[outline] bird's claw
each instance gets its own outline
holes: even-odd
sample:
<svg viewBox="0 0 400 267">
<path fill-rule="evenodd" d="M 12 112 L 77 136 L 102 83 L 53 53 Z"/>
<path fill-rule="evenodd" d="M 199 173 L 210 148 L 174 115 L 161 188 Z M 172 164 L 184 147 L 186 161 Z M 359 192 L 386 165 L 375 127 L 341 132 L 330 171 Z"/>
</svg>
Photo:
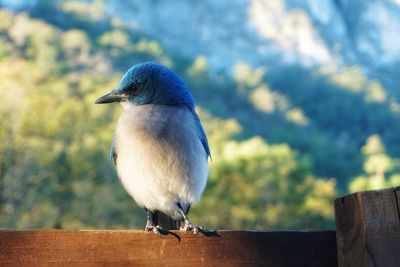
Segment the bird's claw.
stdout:
<svg viewBox="0 0 400 267">
<path fill-rule="evenodd" d="M 162 236 L 163 229 L 159 225 L 155 225 L 152 221 L 148 220 L 145 227 L 145 231 L 153 231 L 156 235 L 161 236 Z"/>
<path fill-rule="evenodd" d="M 182 231 L 193 231 L 193 232 L 196 236 L 199 232 L 203 232 L 204 230 L 202 226 L 197 226 L 193 224 L 189 221 L 186 221 L 184 225 L 179 229 Z"/>
</svg>

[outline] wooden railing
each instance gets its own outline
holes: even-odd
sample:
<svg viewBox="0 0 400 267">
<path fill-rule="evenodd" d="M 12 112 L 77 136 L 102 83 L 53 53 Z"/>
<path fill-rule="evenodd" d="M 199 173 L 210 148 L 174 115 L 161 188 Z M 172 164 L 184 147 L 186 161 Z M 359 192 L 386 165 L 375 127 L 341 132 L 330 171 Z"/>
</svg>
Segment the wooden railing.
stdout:
<svg viewBox="0 0 400 267">
<path fill-rule="evenodd" d="M 0 231 L 0 266 L 19 266 L 52 265 L 63 266 L 70 265 L 93 266 L 140 265 L 157 266 L 161 265 L 178 266 L 196 265 L 211 266 L 244 266 L 248 265 L 265 266 L 342 266 L 400 266 L 400 211 L 399 206 L 400 188 L 356 193 L 337 199 L 335 203 L 337 230 L 316 232 L 310 231 L 219 231 L 210 235 L 186 233 L 173 231 L 167 235 L 160 237 L 148 232 L 131 230 L 102 230 L 84 231 L 58 230 Z"/>
</svg>

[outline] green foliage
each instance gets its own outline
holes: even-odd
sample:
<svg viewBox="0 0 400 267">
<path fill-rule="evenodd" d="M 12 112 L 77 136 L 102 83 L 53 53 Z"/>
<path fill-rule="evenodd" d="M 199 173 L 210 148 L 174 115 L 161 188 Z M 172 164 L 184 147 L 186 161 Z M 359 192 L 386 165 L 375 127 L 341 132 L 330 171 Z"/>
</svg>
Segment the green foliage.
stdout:
<svg viewBox="0 0 400 267">
<path fill-rule="evenodd" d="M 271 89 L 285 96 L 293 106 L 300 109 L 308 123 L 302 125 L 307 127 L 297 127 L 292 130 L 294 136 L 292 137 L 264 134 L 269 140 L 276 142 L 287 142 L 294 148 L 310 154 L 314 162 L 315 173 L 320 176 L 338 178 L 340 187 L 344 189 L 349 179 L 362 171 L 363 157 L 359 150 L 368 136 L 375 134 L 381 135 L 384 143 L 396 144 L 400 142 L 399 134 L 400 130 L 400 116 L 396 111 L 397 101 L 389 98 L 383 88 L 375 81 L 368 80 L 357 67 L 341 72 L 324 69 L 315 71 L 311 71 L 299 66 L 278 66 L 269 71 L 265 79 Z M 393 145 L 388 148 L 389 155 L 396 157 L 400 156 L 399 146 Z M 303 137 L 304 133 L 305 128 L 307 136 Z"/>
<path fill-rule="evenodd" d="M 335 181 L 318 179 L 312 175 L 310 162 L 307 157 L 301 156 L 286 145 L 270 145 L 261 138 L 257 137 L 242 141 L 235 141 L 231 136 L 240 132 L 240 128 L 236 121 L 232 120 L 226 122 L 201 116 L 208 122 L 206 129 L 210 134 L 210 144 L 213 149 L 213 161 L 207 190 L 200 203 L 194 210 L 192 216 L 206 225 L 221 228 L 228 227 L 234 229 L 264 229 L 311 228 L 332 227 L 333 210 L 331 204 L 335 195 Z M 205 209 L 209 215 L 202 216 Z"/>
<path fill-rule="evenodd" d="M 357 176 L 350 182 L 349 187 L 350 192 L 365 190 L 382 189 L 388 187 L 400 186 L 400 159 L 396 158 L 392 158 L 386 154 L 385 147 L 379 135 L 373 135 L 367 138 L 366 143 L 361 150 L 365 158 L 364 164 L 363 166 L 364 174 Z"/>
<path fill-rule="evenodd" d="M 255 87 L 258 85 L 260 85 L 265 74 L 265 70 L 264 68 L 260 68 L 253 70 L 252 70 L 251 66 L 247 64 L 239 63 L 240 64 L 236 64 L 233 68 L 234 78 L 237 83 L 240 87 Z"/>
<path fill-rule="evenodd" d="M 188 67 L 186 73 L 189 79 L 197 86 L 201 86 L 205 83 L 203 82 L 208 79 L 209 75 L 209 68 L 208 63 L 206 57 L 202 56 L 198 56 L 194 61 L 192 65 Z"/>
<path fill-rule="evenodd" d="M 103 0 L 95 0 L 90 2 L 92 3 L 88 3 L 80 1 L 64 1 L 64 3 L 62 3 L 62 9 L 65 13 L 69 13 L 73 14 L 77 17 L 75 18 L 83 21 L 98 22 L 100 22 L 104 16 L 104 12 L 105 4 Z"/>
<path fill-rule="evenodd" d="M 200 56 L 193 60 L 167 53 L 159 42 L 141 33 L 130 30 L 116 19 L 104 17 L 104 2 L 52 1 L 43 0 L 29 13 L 13 13 L 0 9 L 0 218 L 1 226 L 21 229 L 43 227 L 80 228 L 142 228 L 144 221 L 144 211 L 135 205 L 118 180 L 108 154 L 114 127 L 121 110 L 115 106 L 94 106 L 93 102 L 99 96 L 115 87 L 122 72 L 134 64 L 149 60 L 157 61 L 176 70 L 193 92 L 208 136 L 212 153 L 209 182 L 203 198 L 192 210 L 193 219 L 212 228 L 251 229 L 320 229 L 333 227 L 332 200 L 337 194 L 336 183 L 343 192 L 349 182 L 348 177 L 356 177 L 349 190 L 366 189 L 399 184 L 399 127 L 400 106 L 377 81 L 371 81 L 356 67 L 344 71 L 330 70 L 311 70 L 296 66 L 276 66 L 272 69 L 239 64 L 232 68 L 233 77 L 212 71 L 207 58 Z M 360 150 L 369 136 L 367 144 Z"/>
</svg>

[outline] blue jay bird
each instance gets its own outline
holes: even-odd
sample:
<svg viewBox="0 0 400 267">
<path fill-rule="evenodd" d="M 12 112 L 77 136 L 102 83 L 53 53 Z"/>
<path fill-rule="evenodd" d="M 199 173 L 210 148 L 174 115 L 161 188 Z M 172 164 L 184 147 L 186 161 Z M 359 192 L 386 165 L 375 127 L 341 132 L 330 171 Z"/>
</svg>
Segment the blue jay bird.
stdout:
<svg viewBox="0 0 400 267">
<path fill-rule="evenodd" d="M 196 234 L 203 229 L 192 224 L 187 215 L 192 203 L 199 200 L 206 185 L 208 173 L 208 159 L 210 152 L 207 139 L 199 118 L 194 108 L 194 102 L 191 94 L 185 84 L 174 72 L 163 66 L 152 62 L 135 65 L 129 69 L 122 78 L 117 88 L 96 100 L 96 104 L 120 102 L 125 110 L 120 117 L 115 131 L 111 150 L 111 154 L 119 177 L 125 189 L 134 199 L 136 203 L 147 211 L 147 219 L 145 230 L 154 232 L 159 236 L 163 230 L 176 229 L 180 222 L 184 222 L 181 230 L 192 231 Z M 161 225 L 156 222 L 161 220 L 162 215 L 170 221 L 170 226 Z"/>
</svg>

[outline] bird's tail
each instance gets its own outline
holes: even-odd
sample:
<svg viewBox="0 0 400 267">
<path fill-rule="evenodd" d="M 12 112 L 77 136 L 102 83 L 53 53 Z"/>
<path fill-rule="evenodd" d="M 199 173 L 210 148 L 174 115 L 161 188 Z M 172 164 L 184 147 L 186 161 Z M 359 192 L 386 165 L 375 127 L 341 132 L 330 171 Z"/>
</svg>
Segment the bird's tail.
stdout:
<svg viewBox="0 0 400 267">
<path fill-rule="evenodd" d="M 176 220 L 172 218 L 164 213 L 160 211 L 154 211 L 153 214 L 153 222 L 157 225 L 161 226 L 163 230 L 169 231 L 170 230 L 179 230 L 181 221 L 180 220 Z"/>
</svg>

